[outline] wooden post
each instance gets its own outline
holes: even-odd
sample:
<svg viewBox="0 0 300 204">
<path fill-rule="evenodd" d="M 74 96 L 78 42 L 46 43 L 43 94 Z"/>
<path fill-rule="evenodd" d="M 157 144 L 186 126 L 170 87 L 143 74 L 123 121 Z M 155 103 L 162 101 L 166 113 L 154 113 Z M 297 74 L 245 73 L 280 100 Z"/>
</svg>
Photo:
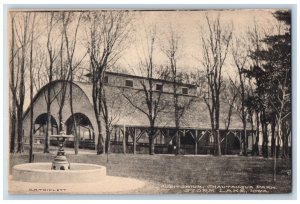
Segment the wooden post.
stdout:
<svg viewBox="0 0 300 204">
<path fill-rule="evenodd" d="M 195 155 L 197 155 L 197 150 L 198 136 L 198 131 L 196 128 L 195 133 Z"/>
<path fill-rule="evenodd" d="M 123 153 L 126 154 L 126 127 L 124 123 L 123 130 Z"/>
<path fill-rule="evenodd" d="M 136 154 L 136 128 L 134 128 L 133 142 L 133 154 Z"/>
</svg>

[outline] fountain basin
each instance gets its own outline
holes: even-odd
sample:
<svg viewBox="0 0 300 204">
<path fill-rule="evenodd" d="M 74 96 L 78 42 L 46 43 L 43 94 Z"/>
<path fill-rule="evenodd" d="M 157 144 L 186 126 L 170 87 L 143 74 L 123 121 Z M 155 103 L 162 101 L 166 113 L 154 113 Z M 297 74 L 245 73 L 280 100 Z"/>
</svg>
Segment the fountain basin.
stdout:
<svg viewBox="0 0 300 204">
<path fill-rule="evenodd" d="M 41 183 L 85 183 L 98 182 L 106 177 L 106 167 L 98 165 L 91 164 L 77 163 L 70 163 L 70 170 L 51 170 L 52 163 L 27 163 L 23 164 L 17 165 L 13 167 L 12 175 L 14 181 L 28 182 Z"/>
</svg>

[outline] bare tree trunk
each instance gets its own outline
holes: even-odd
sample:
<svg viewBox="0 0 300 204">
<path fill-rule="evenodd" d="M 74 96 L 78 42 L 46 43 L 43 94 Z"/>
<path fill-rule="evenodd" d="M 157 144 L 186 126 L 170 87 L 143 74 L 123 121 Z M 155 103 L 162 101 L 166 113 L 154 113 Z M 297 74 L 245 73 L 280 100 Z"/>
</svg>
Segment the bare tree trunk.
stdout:
<svg viewBox="0 0 300 204">
<path fill-rule="evenodd" d="M 25 64 L 20 66 L 24 68 L 21 68 L 20 86 L 19 89 L 19 103 L 17 109 L 17 133 L 18 135 L 17 140 L 18 144 L 17 151 L 18 153 L 22 153 L 23 151 L 23 114 L 23 109 L 25 93 L 24 75 L 25 70 L 24 69 Z M 24 60 L 23 63 L 25 63 Z"/>
<path fill-rule="evenodd" d="M 149 153 L 150 155 L 154 155 L 155 154 L 154 149 L 155 151 L 155 143 L 154 145 L 155 133 L 154 128 L 150 127 L 149 130 L 148 137 L 149 135 Z"/>
<path fill-rule="evenodd" d="M 72 69 L 71 71 L 70 76 L 71 76 L 69 88 L 70 94 L 70 105 L 71 117 L 73 118 L 74 134 L 75 134 L 74 137 L 74 147 L 75 155 L 79 154 L 78 153 L 79 145 L 79 141 L 78 137 L 77 128 L 76 119 L 74 115 L 73 104 L 73 76 Z M 73 68 L 69 68 L 71 69 Z"/>
<path fill-rule="evenodd" d="M 241 65 L 243 66 L 238 69 L 239 73 L 241 88 L 241 94 L 242 116 L 243 129 L 244 147 L 244 156 L 247 156 L 248 154 L 248 150 L 247 152 L 248 147 L 248 143 L 247 128 L 247 114 L 245 108 L 245 88 L 243 75 L 242 70 L 244 66 L 245 65 Z"/>
<path fill-rule="evenodd" d="M 15 151 L 15 145 L 16 125 L 17 121 L 16 120 L 16 116 L 15 105 L 12 105 L 11 111 L 10 130 L 10 153 L 14 153 Z M 13 104 L 16 102 L 12 101 Z"/>
<path fill-rule="evenodd" d="M 255 150 L 255 155 L 257 155 L 258 157 L 259 153 L 259 129 L 260 125 L 259 116 L 259 112 L 257 111 L 255 111 L 256 115 L 256 133 L 255 148 L 254 146 Z"/>
<path fill-rule="evenodd" d="M 110 143 L 110 136 L 111 134 L 110 125 L 112 121 L 109 121 L 109 117 L 110 113 L 108 112 L 107 99 L 104 87 L 103 88 L 102 92 L 103 91 L 101 100 L 102 104 L 102 109 L 101 107 L 103 117 L 104 119 L 106 132 L 105 145 L 105 153 L 107 154 L 109 153 Z"/>
<path fill-rule="evenodd" d="M 262 147 L 262 153 L 264 157 L 268 158 L 269 154 L 268 147 L 268 127 L 265 116 L 265 111 L 263 110 L 261 114 L 261 118 L 260 122 L 261 122 L 263 138 Z"/>
<path fill-rule="evenodd" d="M 229 44 L 232 38 L 232 29 L 223 29 L 220 23 L 220 17 L 218 17 L 213 22 L 206 16 L 207 25 L 209 28 L 209 33 L 201 36 L 202 42 L 203 58 L 202 63 L 205 68 L 206 72 L 206 76 L 209 88 L 211 95 L 211 103 L 208 102 L 206 98 L 204 98 L 206 104 L 208 108 L 210 113 L 211 121 L 213 121 L 212 128 L 212 132 L 214 135 L 214 143 L 215 141 L 214 150 L 216 155 L 221 155 L 221 146 L 220 133 L 219 129 L 220 123 L 219 119 L 220 115 L 220 102 L 221 86 L 223 81 L 222 74 L 222 69 L 228 53 L 229 49 Z"/>
<path fill-rule="evenodd" d="M 176 145 L 175 154 L 178 155 L 180 154 L 180 139 L 179 128 L 175 128 L 176 130 L 176 134 L 175 132 L 176 136 Z"/>
<path fill-rule="evenodd" d="M 48 83 L 46 100 L 47 112 L 47 127 L 45 136 L 44 149 L 44 153 L 49 153 L 50 139 L 50 128 L 52 127 L 51 120 L 51 105 L 52 101 L 51 96 L 51 88 L 53 77 L 53 68 L 56 56 L 55 55 L 55 50 L 53 50 L 53 46 L 51 43 L 51 36 L 54 25 L 54 14 L 52 11 L 50 14 L 50 19 L 47 36 L 47 48 L 49 59 L 49 64 L 48 71 L 49 69 L 48 78 Z"/>
<path fill-rule="evenodd" d="M 276 146 L 277 146 L 276 142 L 278 141 L 279 143 L 279 140 L 282 136 L 281 122 L 282 120 L 281 112 L 280 112 L 278 117 L 277 120 L 277 138 L 275 135 L 275 139 L 274 144 L 275 144 L 274 149 L 274 153 L 273 158 L 274 158 L 273 175 L 273 181 L 276 182 L 277 178 L 277 156 L 278 152 L 276 151 L 278 151 Z"/>
<path fill-rule="evenodd" d="M 248 156 L 248 138 L 246 126 L 246 123 L 243 123 L 243 134 L 244 138 L 243 136 L 244 140 L 244 156 Z"/>
<path fill-rule="evenodd" d="M 176 139 L 176 149 L 175 154 L 178 155 L 180 154 L 180 133 L 179 135 L 180 126 L 179 122 L 180 118 L 178 110 L 179 109 L 178 100 L 178 96 L 176 92 L 177 86 L 177 82 L 175 81 L 172 83 L 174 84 L 173 87 L 175 89 L 174 92 L 174 101 L 175 117 L 175 123 Z"/>
<path fill-rule="evenodd" d="M 283 146 L 282 147 L 282 158 L 287 158 L 288 156 L 288 148 L 289 150 L 288 142 L 288 138 L 291 130 L 290 129 L 289 127 L 288 129 L 288 121 L 284 121 L 282 125 L 283 125 L 282 131 L 283 129 L 282 142 Z"/>
<path fill-rule="evenodd" d="M 215 94 L 217 95 L 216 106 L 215 117 L 216 119 L 215 124 L 216 138 L 216 142 L 217 148 L 215 154 L 219 156 L 221 155 L 221 145 L 220 136 L 219 123 L 220 109 L 220 105 L 219 98 L 220 94 Z"/>
<path fill-rule="evenodd" d="M 65 100 L 65 94 L 62 93 L 62 96 L 63 94 L 61 101 L 59 108 L 58 114 L 59 118 L 58 131 L 62 131 L 63 115 L 62 117 L 63 112 L 62 114 L 63 111 Z M 63 83 L 65 83 L 64 81 Z M 65 92 L 64 90 L 63 92 Z"/>
<path fill-rule="evenodd" d="M 46 104 L 47 114 L 47 123 L 45 135 L 44 148 L 44 153 L 49 153 L 50 139 L 50 130 L 52 126 L 51 121 L 52 123 L 51 118 L 51 85 L 53 74 L 53 62 L 50 62 L 53 60 L 50 60 L 49 73 L 49 84 L 47 90 Z M 48 57 L 52 58 L 51 56 Z M 49 55 L 51 55 L 50 53 Z"/>
<path fill-rule="evenodd" d="M 74 73 L 75 69 L 79 64 L 75 66 L 73 61 L 76 47 L 78 29 L 81 21 L 82 13 L 79 14 L 77 21 L 76 27 L 74 33 L 73 41 L 69 40 L 68 32 L 68 27 L 72 20 L 72 13 L 67 11 L 67 15 L 65 19 L 65 13 L 63 13 L 63 29 L 65 40 L 66 45 L 67 61 L 69 68 L 69 72 L 68 79 L 70 75 L 70 79 L 69 88 L 70 94 L 70 107 L 71 115 L 73 119 L 74 131 L 74 148 L 76 156 L 78 154 L 79 144 L 79 135 L 77 131 L 77 123 L 75 115 L 74 117 L 73 98 L 73 91 Z M 63 43 L 61 46 L 61 51 L 62 49 Z"/>
<path fill-rule="evenodd" d="M 291 135 L 291 125 L 289 121 L 285 122 L 287 123 L 289 127 L 287 132 L 286 135 L 285 144 L 286 142 L 285 148 L 286 146 L 285 152 L 286 150 L 286 154 L 285 154 L 287 157 L 291 155 L 290 153 L 291 151 L 291 147 L 290 149 L 288 143 L 289 145 L 289 139 Z"/>
<path fill-rule="evenodd" d="M 275 118 L 274 118 L 271 124 L 271 157 L 273 157 L 275 153 L 275 145 L 276 147 L 275 140 L 275 134 L 276 122 Z"/>
<path fill-rule="evenodd" d="M 252 150 L 252 157 L 254 154 L 255 149 L 254 138 L 254 124 L 253 117 L 253 113 L 252 111 L 250 116 L 251 130 L 251 136 Z"/>
<path fill-rule="evenodd" d="M 33 103 L 33 66 L 33 61 L 32 63 L 33 57 L 33 44 L 34 32 L 35 14 L 34 15 L 31 30 L 31 36 L 30 53 L 30 74 L 30 111 L 30 141 L 29 158 L 29 163 L 33 162 L 33 136 L 34 126 L 33 115 L 34 113 L 33 108 L 34 110 Z"/>
<path fill-rule="evenodd" d="M 47 122 L 45 136 L 44 149 L 44 153 L 49 153 L 49 147 L 50 145 L 49 146 L 50 141 L 49 136 L 50 138 L 50 128 L 52 127 L 51 120 L 51 108 L 50 93 L 50 89 L 51 91 L 50 85 L 48 89 L 47 93 L 48 91 L 47 98 Z"/>
<path fill-rule="evenodd" d="M 24 21 L 24 30 L 22 35 L 23 39 L 21 43 L 21 54 L 20 75 L 20 83 L 18 88 L 19 90 L 19 102 L 17 106 L 17 132 L 18 136 L 17 139 L 18 143 L 17 152 L 22 154 L 24 146 L 23 136 L 24 138 L 23 131 L 23 112 L 25 96 L 25 76 L 26 56 L 26 48 L 28 40 L 27 34 L 29 23 L 29 19 L 30 15 L 29 14 L 25 14 Z"/>
<path fill-rule="evenodd" d="M 106 134 L 105 145 L 105 153 L 107 154 L 109 153 L 110 143 L 110 128 L 109 115 L 108 111 L 106 95 L 104 89 L 103 90 L 103 95 L 102 102 L 103 102 L 102 104 L 103 108 L 102 106 L 102 111 L 105 123 Z"/>
<path fill-rule="evenodd" d="M 15 17 L 11 16 L 11 36 L 11 54 L 10 58 L 11 62 L 10 73 L 10 95 L 12 103 L 10 107 L 10 153 L 14 153 L 15 151 L 15 145 L 16 127 L 16 111 L 15 84 L 15 66 L 14 62 L 15 58 L 14 53 L 15 42 L 14 25 L 14 18 Z"/>
<path fill-rule="evenodd" d="M 276 141 L 276 137 L 275 135 L 275 140 L 276 148 L 275 146 L 276 150 L 276 158 L 278 158 L 280 154 L 280 140 L 282 139 L 283 133 L 282 129 L 282 125 L 281 123 L 281 127 L 280 130 L 281 128 L 281 133 L 279 133 L 277 140 L 277 144 Z"/>
<path fill-rule="evenodd" d="M 98 128 L 98 132 L 99 130 L 98 135 L 97 145 L 96 150 L 97 148 L 97 153 L 98 155 L 103 153 L 103 139 L 102 130 L 101 121 L 98 119 L 96 119 Z"/>
<path fill-rule="evenodd" d="M 155 146 L 154 142 L 156 130 L 155 128 L 155 124 L 154 121 L 150 121 L 150 126 L 148 130 L 149 144 L 149 153 L 150 155 L 154 155 L 155 154 L 154 149 L 155 151 Z"/>
<path fill-rule="evenodd" d="M 18 153 L 22 153 L 23 151 L 23 105 L 17 108 L 17 136 L 18 134 L 17 143 L 18 141 L 17 151 Z"/>
<path fill-rule="evenodd" d="M 59 109 L 58 113 L 59 119 L 58 130 L 59 132 L 62 131 L 63 121 L 62 111 L 63 111 L 65 100 L 65 95 L 67 87 L 66 88 L 67 84 L 65 81 L 62 82 L 61 93 L 61 97 L 58 103 L 59 103 Z M 64 35 L 62 31 L 61 38 L 60 55 L 60 78 L 61 76 L 62 80 L 67 80 L 68 79 L 64 79 L 63 74 L 63 70 L 65 67 L 63 65 L 63 55 Z M 63 16 L 63 23 L 64 21 L 64 14 Z"/>
<path fill-rule="evenodd" d="M 286 138 L 287 136 L 286 125 L 284 121 L 283 123 L 282 126 L 283 124 L 282 131 L 283 129 L 282 142 L 282 148 L 281 157 L 284 158 L 286 157 L 285 153 L 286 145 Z"/>
<path fill-rule="evenodd" d="M 178 72 L 177 65 L 177 61 L 179 58 L 178 56 L 179 46 L 181 39 L 180 35 L 173 30 L 172 26 L 170 26 L 170 30 L 169 35 L 166 40 L 168 42 L 165 48 L 163 46 L 163 51 L 169 61 L 170 76 L 172 79 L 173 91 L 172 89 L 173 95 L 174 119 L 175 126 L 176 142 L 176 146 L 175 153 L 176 155 L 180 154 L 180 119 L 183 115 L 185 109 L 188 104 L 179 104 L 179 95 L 178 91 L 179 83 L 183 81 Z"/>
<path fill-rule="evenodd" d="M 109 153 L 110 145 L 110 128 L 107 120 L 105 123 L 106 129 L 106 133 L 105 148 L 105 153 L 108 154 Z"/>
<path fill-rule="evenodd" d="M 31 84 L 30 85 L 30 108 L 31 106 L 30 111 L 30 139 L 29 144 L 30 142 L 29 157 L 29 163 L 33 162 L 33 134 L 34 128 L 33 113 L 34 115 L 33 110 L 34 109 L 33 102 L 33 86 L 32 82 L 33 78 L 32 73 L 32 68 L 30 71 Z"/>
</svg>

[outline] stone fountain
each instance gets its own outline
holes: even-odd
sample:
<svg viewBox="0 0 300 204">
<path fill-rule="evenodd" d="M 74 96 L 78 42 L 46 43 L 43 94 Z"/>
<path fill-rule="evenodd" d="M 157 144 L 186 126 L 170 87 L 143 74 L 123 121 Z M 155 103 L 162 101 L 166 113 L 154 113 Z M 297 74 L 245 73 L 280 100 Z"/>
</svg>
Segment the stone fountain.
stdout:
<svg viewBox="0 0 300 204">
<path fill-rule="evenodd" d="M 76 183 L 87 182 L 92 182 L 103 179 L 106 175 L 106 167 L 98 165 L 81 163 L 70 163 L 67 158 L 65 154 L 64 147 L 65 141 L 75 136 L 71 135 L 67 135 L 64 130 L 64 126 L 62 121 L 62 129 L 58 135 L 53 135 L 49 136 L 58 140 L 59 147 L 56 155 L 51 163 L 29 163 L 17 165 L 13 167 L 13 179 L 17 181 L 28 182 L 51 183 L 64 182 L 71 183 L 78 182 Z"/>
<path fill-rule="evenodd" d="M 50 189 L 54 189 L 63 187 L 67 191 L 59 193 L 111 193 L 131 190 L 143 187 L 145 183 L 136 179 L 108 176 L 106 174 L 106 167 L 94 164 L 78 163 L 70 163 L 65 154 L 64 147 L 65 141 L 75 136 L 71 135 L 66 135 L 63 127 L 59 134 L 50 136 L 57 139 L 59 143 L 58 151 L 52 162 L 27 163 L 23 164 L 15 165 L 12 170 L 12 186 L 10 192 L 15 193 L 34 193 L 32 192 L 28 192 L 29 187 L 36 189 L 43 189 L 46 187 Z"/>
</svg>

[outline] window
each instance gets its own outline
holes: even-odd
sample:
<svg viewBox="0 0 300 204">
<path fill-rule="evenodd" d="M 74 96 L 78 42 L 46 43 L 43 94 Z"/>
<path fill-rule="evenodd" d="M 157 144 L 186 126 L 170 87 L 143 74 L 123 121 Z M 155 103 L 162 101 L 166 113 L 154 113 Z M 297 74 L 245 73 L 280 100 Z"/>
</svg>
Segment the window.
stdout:
<svg viewBox="0 0 300 204">
<path fill-rule="evenodd" d="M 104 76 L 103 81 L 104 84 L 108 84 L 108 76 Z"/>
<path fill-rule="evenodd" d="M 182 90 L 182 94 L 187 95 L 189 94 L 188 88 L 187 87 L 183 87 Z"/>
<path fill-rule="evenodd" d="M 156 84 L 156 89 L 154 90 L 159 91 L 163 91 L 163 85 L 161 84 Z"/>
<path fill-rule="evenodd" d="M 133 80 L 130 79 L 126 79 L 125 82 L 125 86 L 128 87 L 133 87 Z"/>
</svg>

